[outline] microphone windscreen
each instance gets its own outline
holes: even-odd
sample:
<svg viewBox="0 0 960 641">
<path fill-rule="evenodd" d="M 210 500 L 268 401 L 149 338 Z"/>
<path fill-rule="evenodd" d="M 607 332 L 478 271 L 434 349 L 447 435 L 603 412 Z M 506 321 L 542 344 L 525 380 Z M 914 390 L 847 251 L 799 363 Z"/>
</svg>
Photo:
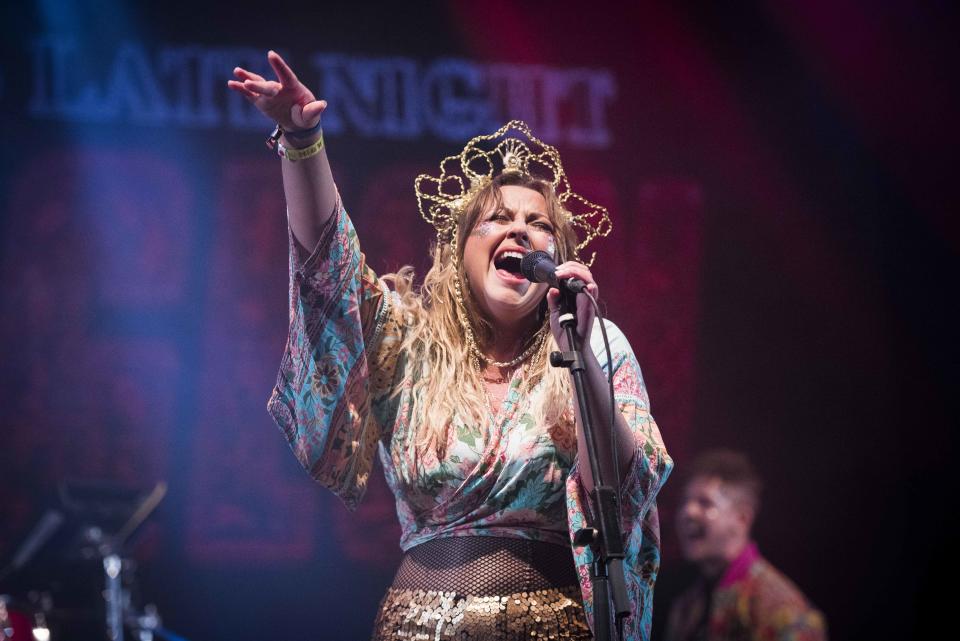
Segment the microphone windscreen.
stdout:
<svg viewBox="0 0 960 641">
<path fill-rule="evenodd" d="M 556 268 L 552 258 L 546 251 L 531 251 L 521 260 L 521 272 L 524 277 L 533 282 L 540 282 L 549 283 L 553 280 L 551 277 Z"/>
</svg>

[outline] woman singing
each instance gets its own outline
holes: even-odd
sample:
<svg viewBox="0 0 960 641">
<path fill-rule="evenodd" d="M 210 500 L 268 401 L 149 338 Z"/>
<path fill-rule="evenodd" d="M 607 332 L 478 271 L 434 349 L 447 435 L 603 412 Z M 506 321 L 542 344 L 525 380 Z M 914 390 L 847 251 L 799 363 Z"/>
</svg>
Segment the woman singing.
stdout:
<svg viewBox="0 0 960 641">
<path fill-rule="evenodd" d="M 432 266 L 419 287 L 410 268 L 379 278 L 368 265 L 332 178 L 319 125 L 326 103 L 315 98 L 276 52 L 267 54 L 276 81 L 237 68 L 228 84 L 279 126 L 272 139 L 280 153 L 290 232 L 290 334 L 269 408 L 305 469 L 352 508 L 362 499 L 377 452 L 395 498 L 405 554 L 375 622 L 373 639 L 591 639 L 591 549 L 571 546 L 571 533 L 585 525 L 592 483 L 583 434 L 568 372 L 548 365 L 547 354 L 568 345 L 557 320 L 559 291 L 520 276 L 520 261 L 529 251 L 545 251 L 555 259 L 558 278 L 580 278 L 595 298 L 599 292 L 591 271 L 577 259 L 585 243 L 609 231 L 607 212 L 572 192 L 555 149 L 536 140 L 524 123 L 513 121 L 492 135 L 473 138 L 459 155 L 444 159 L 437 176 L 420 175 L 415 185 L 420 212 L 437 230 Z M 575 304 L 599 446 L 598 461 L 610 461 L 606 478 L 620 479 L 627 583 L 633 614 L 627 621 L 627 639 L 649 638 L 653 585 L 659 565 L 659 532 L 655 499 L 672 466 L 652 416 L 640 369 L 627 340 L 612 323 L 606 323 L 614 359 L 608 364 L 588 297 L 579 295 Z M 617 408 L 610 407 L 606 369 L 612 366 Z M 614 435 L 606 418 L 615 410 Z"/>
</svg>

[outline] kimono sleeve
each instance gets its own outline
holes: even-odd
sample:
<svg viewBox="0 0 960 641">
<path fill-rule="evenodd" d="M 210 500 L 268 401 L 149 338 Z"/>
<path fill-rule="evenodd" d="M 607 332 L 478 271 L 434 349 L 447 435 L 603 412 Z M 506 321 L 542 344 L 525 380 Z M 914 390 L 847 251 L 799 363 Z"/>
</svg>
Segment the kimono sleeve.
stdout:
<svg viewBox="0 0 960 641">
<path fill-rule="evenodd" d="M 624 639 L 648 641 L 650 637 L 652 618 L 653 589 L 660 562 L 660 545 L 659 522 L 655 499 L 670 473 L 673 463 L 666 451 L 658 428 L 650 412 L 649 400 L 639 365 L 628 342 L 620 330 L 611 322 L 604 320 L 610 342 L 613 364 L 615 400 L 634 438 L 632 466 L 620 483 L 621 521 L 626 557 L 624 561 L 627 589 L 631 602 L 632 615 L 626 622 Z M 568 524 L 571 535 L 587 525 L 588 499 L 581 480 L 579 469 L 576 463 L 566 481 Z M 592 624 L 592 587 L 588 572 L 593 560 L 592 551 L 586 547 L 574 547 L 574 553 L 586 610 Z M 608 361 L 600 333 L 597 327 L 591 339 L 591 348 L 606 371 Z"/>
<path fill-rule="evenodd" d="M 291 233 L 290 238 L 289 333 L 276 384 L 268 403 L 268 410 L 280 428 L 301 464 L 316 480 L 339 496 L 350 509 L 354 509 L 363 497 L 379 440 L 391 429 L 396 412 L 396 401 L 391 394 L 403 332 L 402 315 L 396 294 L 390 291 L 367 264 L 348 214 L 340 207 L 327 225 L 313 253 L 302 264 Z"/>
</svg>

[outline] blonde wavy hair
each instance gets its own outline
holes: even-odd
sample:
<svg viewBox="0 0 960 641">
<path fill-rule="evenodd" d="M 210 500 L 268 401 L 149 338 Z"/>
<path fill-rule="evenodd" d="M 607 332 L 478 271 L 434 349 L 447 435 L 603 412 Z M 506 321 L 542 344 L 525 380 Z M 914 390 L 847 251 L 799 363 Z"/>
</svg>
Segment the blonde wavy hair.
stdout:
<svg viewBox="0 0 960 641">
<path fill-rule="evenodd" d="M 443 458 L 454 419 L 487 430 L 489 413 L 486 394 L 457 313 L 456 282 L 460 281 L 465 315 L 472 327 L 479 348 L 483 351 L 493 337 L 493 330 L 472 295 L 463 266 L 463 254 L 467 239 L 483 213 L 501 207 L 500 187 L 512 185 L 533 189 L 544 197 L 556 242 L 556 260 L 558 264 L 575 257 L 577 237 L 550 184 L 520 173 L 512 172 L 498 175 L 465 206 L 457 227 L 455 248 L 451 243 L 437 243 L 431 249 L 433 262 L 421 285 L 415 288 L 413 267 L 407 266 L 383 277 L 399 295 L 403 312 L 410 321 L 401 348 L 408 356 L 404 377 L 397 384 L 394 395 L 410 385 L 413 415 L 422 417 L 411 440 L 415 457 L 431 451 L 439 458 Z M 564 440 L 573 439 L 574 424 L 569 404 L 572 392 L 567 371 L 549 366 L 547 357 L 558 346 L 547 328 L 548 335 L 545 347 L 532 356 L 527 366 L 523 389 L 529 393 L 540 381 L 546 381 L 541 401 L 533 409 L 536 422 L 560 433 Z M 538 312 L 541 326 L 549 324 L 545 295 Z"/>
</svg>

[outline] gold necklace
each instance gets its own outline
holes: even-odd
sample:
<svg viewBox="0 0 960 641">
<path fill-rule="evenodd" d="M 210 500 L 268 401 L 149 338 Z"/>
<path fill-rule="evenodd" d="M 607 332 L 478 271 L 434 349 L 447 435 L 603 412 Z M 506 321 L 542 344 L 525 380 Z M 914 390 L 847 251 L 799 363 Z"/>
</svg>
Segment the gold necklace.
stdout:
<svg viewBox="0 0 960 641">
<path fill-rule="evenodd" d="M 477 362 L 478 370 L 480 361 L 490 364 L 496 367 L 509 369 L 524 361 L 539 348 L 545 344 L 546 334 L 549 327 L 545 325 L 535 334 L 536 338 L 527 349 L 515 358 L 507 362 L 496 361 L 481 352 L 478 345 L 471 325 L 467 318 L 460 281 L 459 277 L 454 276 L 454 292 L 456 317 L 464 331 L 468 348 Z"/>
<path fill-rule="evenodd" d="M 501 369 L 510 369 L 523 362 L 528 359 L 531 355 L 543 345 L 546 335 L 546 326 L 538 331 L 530 345 L 519 355 L 510 361 L 504 362 L 496 361 L 476 349 L 479 359 L 488 364 Z"/>
<path fill-rule="evenodd" d="M 503 402 L 510 393 L 509 388 L 500 400 L 498 404 L 494 405 L 493 400 L 487 388 L 486 382 L 494 382 L 486 380 L 478 358 L 474 358 L 474 363 L 477 374 L 481 381 L 481 391 L 495 423 L 499 422 L 501 410 L 503 409 Z M 522 384 L 527 385 L 530 381 L 529 375 L 531 369 L 534 365 L 542 360 L 546 343 L 546 333 L 543 333 L 540 340 L 533 343 L 539 346 L 538 350 L 530 361 L 526 362 L 521 369 Z M 510 377 L 502 382 L 511 382 L 516 375 L 515 371 Z"/>
</svg>

